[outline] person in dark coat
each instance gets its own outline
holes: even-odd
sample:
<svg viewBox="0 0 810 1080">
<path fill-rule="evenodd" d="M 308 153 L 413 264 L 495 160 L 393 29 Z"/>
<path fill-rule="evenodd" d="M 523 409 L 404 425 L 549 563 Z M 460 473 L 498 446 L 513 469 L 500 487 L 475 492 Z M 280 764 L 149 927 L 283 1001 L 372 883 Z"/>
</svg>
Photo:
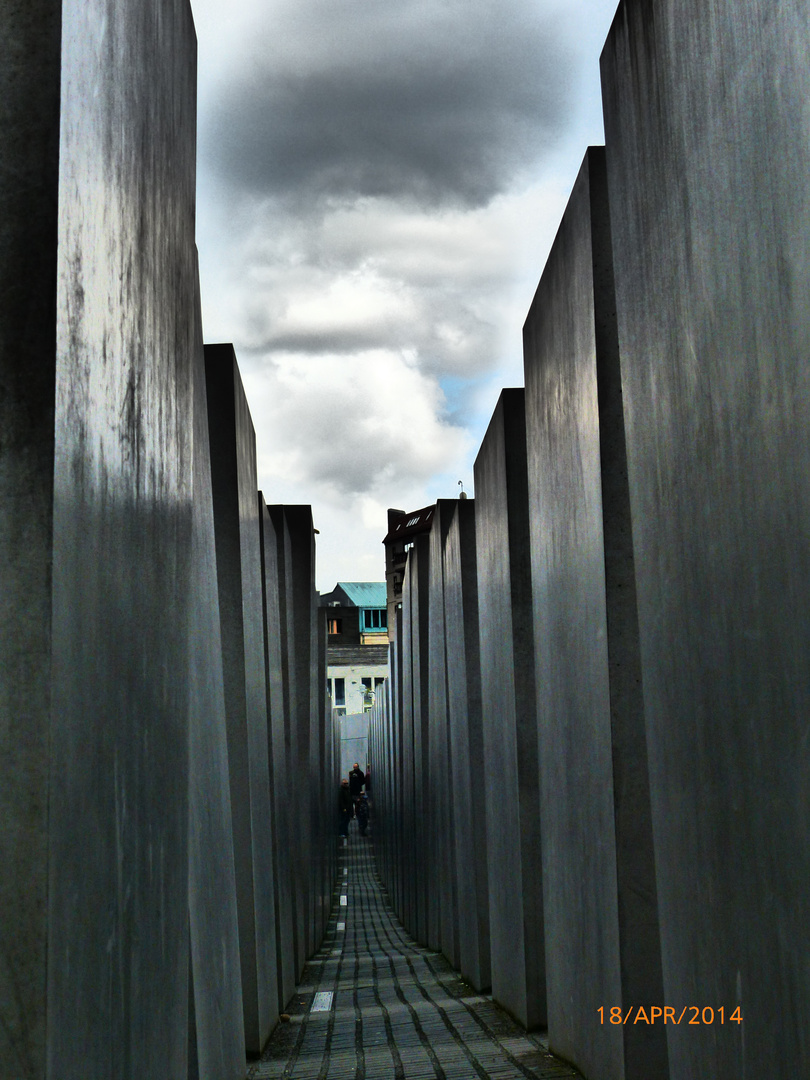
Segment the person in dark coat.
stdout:
<svg viewBox="0 0 810 1080">
<path fill-rule="evenodd" d="M 359 798 L 356 805 L 355 811 L 358 822 L 359 830 L 361 836 L 366 836 L 369 816 L 369 807 L 367 797 L 364 793 Z"/>
<path fill-rule="evenodd" d="M 349 824 L 354 814 L 354 808 L 348 780 L 344 779 L 341 783 L 338 796 L 339 830 L 339 835 L 347 837 Z"/>
<path fill-rule="evenodd" d="M 353 768 L 349 774 L 349 786 L 352 797 L 356 803 L 362 792 L 365 782 L 365 775 L 356 761 Z"/>
</svg>

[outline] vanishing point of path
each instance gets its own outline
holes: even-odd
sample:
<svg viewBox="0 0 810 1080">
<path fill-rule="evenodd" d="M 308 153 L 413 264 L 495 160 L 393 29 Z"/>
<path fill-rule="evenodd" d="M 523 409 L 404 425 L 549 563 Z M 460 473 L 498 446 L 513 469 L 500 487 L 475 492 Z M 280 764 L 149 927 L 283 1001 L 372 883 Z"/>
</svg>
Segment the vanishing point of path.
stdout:
<svg viewBox="0 0 810 1080">
<path fill-rule="evenodd" d="M 248 1080 L 307 1078 L 313 1080 L 546 1080 L 580 1077 L 576 1071 L 549 1055 L 542 1036 L 527 1034 L 487 996 L 476 993 L 440 954 L 418 946 L 407 934 L 389 906 L 386 894 L 377 877 L 371 838 L 360 838 L 353 821 L 348 845 L 340 849 L 335 903 L 321 949 L 304 968 L 303 981 L 288 1007 L 290 1023 L 279 1023 L 260 1061 L 253 1063 L 247 1073 Z"/>
</svg>

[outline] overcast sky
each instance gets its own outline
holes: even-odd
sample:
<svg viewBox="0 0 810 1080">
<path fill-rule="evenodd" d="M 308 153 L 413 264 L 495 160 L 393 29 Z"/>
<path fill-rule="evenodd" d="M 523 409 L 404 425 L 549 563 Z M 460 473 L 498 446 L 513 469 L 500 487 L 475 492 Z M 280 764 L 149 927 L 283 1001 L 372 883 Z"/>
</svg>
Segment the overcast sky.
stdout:
<svg viewBox="0 0 810 1080">
<path fill-rule="evenodd" d="M 598 61 L 617 0 L 192 0 L 199 45 L 198 233 L 205 340 L 234 342 L 256 430 L 260 487 L 268 503 L 311 503 L 318 530 L 318 589 L 330 591 L 337 580 L 383 580 L 383 545 L 388 506 L 411 510 L 459 493 L 458 479 L 473 496 L 472 465 L 501 387 L 522 385 L 521 328 L 586 147 L 603 141 Z"/>
</svg>

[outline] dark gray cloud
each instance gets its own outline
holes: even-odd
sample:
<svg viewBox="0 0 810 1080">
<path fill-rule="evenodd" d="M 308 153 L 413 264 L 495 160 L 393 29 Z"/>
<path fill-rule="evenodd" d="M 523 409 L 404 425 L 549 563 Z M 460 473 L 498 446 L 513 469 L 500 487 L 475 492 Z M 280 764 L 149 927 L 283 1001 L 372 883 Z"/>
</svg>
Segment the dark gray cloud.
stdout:
<svg viewBox="0 0 810 1080">
<path fill-rule="evenodd" d="M 271 5 L 262 28 L 256 32 L 248 64 L 221 84 L 206 112 L 201 138 L 203 163 L 227 182 L 253 194 L 309 200 L 390 197 L 431 205 L 483 205 L 513 182 L 516 173 L 536 159 L 560 127 L 573 60 L 555 25 L 538 13 L 539 4 L 504 0 L 497 4 L 475 0 L 400 0 L 389 3 L 349 0 L 298 2 L 297 9 Z"/>
</svg>

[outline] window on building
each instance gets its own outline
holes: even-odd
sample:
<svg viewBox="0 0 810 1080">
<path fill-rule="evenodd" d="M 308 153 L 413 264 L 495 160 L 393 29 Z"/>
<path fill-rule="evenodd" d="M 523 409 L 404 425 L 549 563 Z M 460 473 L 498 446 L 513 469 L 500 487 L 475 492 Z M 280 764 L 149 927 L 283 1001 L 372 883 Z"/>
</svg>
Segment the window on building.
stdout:
<svg viewBox="0 0 810 1080">
<path fill-rule="evenodd" d="M 333 704 L 336 706 L 345 706 L 345 678 L 334 678 L 334 685 Z"/>
<path fill-rule="evenodd" d="M 367 631 L 384 630 L 387 628 L 387 608 L 379 609 L 363 609 L 363 629 Z"/>
<path fill-rule="evenodd" d="M 328 622 L 328 632 L 330 635 L 334 635 L 342 633 L 342 619 L 338 618 L 331 618 L 327 620 Z"/>
<path fill-rule="evenodd" d="M 361 680 L 363 687 L 363 712 L 370 712 L 373 706 L 372 686 L 373 682 L 372 678 L 362 678 Z"/>
<path fill-rule="evenodd" d="M 374 682 L 375 687 L 375 691 L 381 686 L 382 686 L 385 681 L 385 677 L 375 677 Z"/>
</svg>

